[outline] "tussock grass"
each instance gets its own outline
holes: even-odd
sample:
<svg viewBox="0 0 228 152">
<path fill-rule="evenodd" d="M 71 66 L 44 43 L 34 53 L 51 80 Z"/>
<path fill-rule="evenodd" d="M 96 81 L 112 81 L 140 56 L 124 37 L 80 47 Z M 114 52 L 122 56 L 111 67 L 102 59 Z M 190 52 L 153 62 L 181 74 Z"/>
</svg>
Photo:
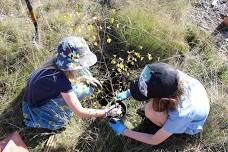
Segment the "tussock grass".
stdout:
<svg viewBox="0 0 228 152">
<path fill-rule="evenodd" d="M 143 50 L 151 53 L 155 55 L 163 57 L 167 57 L 172 55 L 178 52 L 185 52 L 189 50 L 188 45 L 185 40 L 185 35 L 186 31 L 185 29 L 188 24 L 185 23 L 185 15 L 190 5 L 186 2 L 174 1 L 176 2 L 162 1 L 158 1 L 155 0 L 151 1 L 127 1 L 123 8 L 119 11 L 118 15 L 115 16 L 117 21 L 118 26 L 114 25 L 117 32 L 117 36 L 120 42 L 124 43 L 127 48 L 133 48 L 137 49 L 139 46 L 143 46 L 145 48 Z M 178 5 L 175 3 L 182 3 Z M 181 7 L 182 9 L 178 8 Z"/>
</svg>

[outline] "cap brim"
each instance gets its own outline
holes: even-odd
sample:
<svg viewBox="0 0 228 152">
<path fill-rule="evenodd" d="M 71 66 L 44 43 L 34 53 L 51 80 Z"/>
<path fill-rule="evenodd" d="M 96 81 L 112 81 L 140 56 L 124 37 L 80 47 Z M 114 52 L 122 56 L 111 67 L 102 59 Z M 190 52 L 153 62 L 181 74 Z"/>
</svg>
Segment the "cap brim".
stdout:
<svg viewBox="0 0 228 152">
<path fill-rule="evenodd" d="M 91 52 L 79 58 L 80 66 L 81 64 L 82 68 L 86 68 L 92 66 L 97 62 L 97 59 L 96 55 Z"/>
<path fill-rule="evenodd" d="M 144 101 L 150 99 L 150 98 L 143 95 L 140 91 L 138 85 L 138 81 L 134 81 L 136 82 L 131 82 L 130 86 L 130 90 L 132 97 L 136 100 L 140 101 Z"/>
</svg>

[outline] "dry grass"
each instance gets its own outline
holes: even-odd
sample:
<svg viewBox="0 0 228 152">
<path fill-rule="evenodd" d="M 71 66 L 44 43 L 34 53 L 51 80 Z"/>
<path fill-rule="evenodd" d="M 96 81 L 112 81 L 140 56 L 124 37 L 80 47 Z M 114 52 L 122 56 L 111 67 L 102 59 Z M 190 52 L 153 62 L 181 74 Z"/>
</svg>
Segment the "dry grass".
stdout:
<svg viewBox="0 0 228 152">
<path fill-rule="evenodd" d="M 171 54 L 168 50 L 174 50 L 177 48 L 183 48 L 184 60 L 171 56 L 163 59 L 197 78 L 203 82 L 207 88 L 211 101 L 211 112 L 203 133 L 200 138 L 195 137 L 177 136 L 173 136 L 166 142 L 158 146 L 151 146 L 143 144 L 121 136 L 116 136 L 107 125 L 107 121 L 103 119 L 97 119 L 96 121 L 79 119 L 75 116 L 65 130 L 55 136 L 55 144 L 52 151 L 95 151 L 99 152 L 104 151 L 125 151 L 130 152 L 145 151 L 225 151 L 227 148 L 227 114 L 228 109 L 227 98 L 226 73 L 222 71 L 227 68 L 227 58 L 223 55 L 214 53 L 212 49 L 204 49 L 199 41 L 195 41 L 195 39 L 203 41 L 208 39 L 207 35 L 199 34 L 192 34 L 197 37 L 190 42 L 200 44 L 188 51 L 189 46 L 185 39 L 186 26 L 184 22 L 185 12 L 190 5 L 184 1 L 180 0 L 171 1 L 167 0 L 157 1 L 132 1 L 128 0 L 129 7 L 123 8 L 121 3 L 118 14 L 120 16 L 126 15 L 127 19 L 126 23 L 131 23 L 131 28 L 129 38 L 125 36 L 123 41 L 129 41 L 129 45 L 142 45 L 149 48 L 154 48 L 159 47 L 166 43 L 165 50 Z M 40 49 L 37 49 L 32 43 L 32 36 L 34 32 L 33 26 L 28 16 L 24 2 L 20 1 L 8 1 L 4 0 L 0 2 L 0 15 L 3 11 L 4 16 L 0 18 L 0 74 L 0 138 L 4 137 L 14 130 L 18 130 L 31 151 L 42 151 L 49 135 L 53 133 L 37 129 L 28 129 L 23 126 L 20 105 L 26 80 L 30 72 L 37 67 L 49 56 L 53 54 L 51 50 L 55 49 L 58 42 L 61 38 L 69 35 L 76 35 L 85 37 L 89 42 L 91 48 L 97 48 L 95 42 L 99 43 L 98 30 L 102 31 L 106 30 L 99 27 L 101 22 L 111 20 L 101 8 L 101 5 L 96 1 L 83 0 L 77 1 L 52 0 L 46 1 L 34 0 L 34 7 L 39 17 L 38 21 L 40 26 L 41 40 Z M 125 120 L 125 124 L 132 129 L 134 128 L 139 130 L 144 127 L 142 126 L 143 119 L 136 114 L 137 108 L 142 104 L 130 99 L 126 101 L 129 109 L 129 113 Z M 103 71 L 99 71 L 104 65 L 102 58 L 99 58 L 99 67 L 93 68 L 94 74 L 106 82 L 108 74 Z M 87 106 L 91 106 L 96 99 L 96 94 L 93 98 L 82 103 Z M 134 32 L 136 27 L 146 31 L 144 35 L 140 35 L 139 31 Z M 139 70 L 131 72 L 136 74 Z M 135 19 L 140 22 L 134 23 Z M 110 62 L 106 64 L 110 67 Z"/>
</svg>

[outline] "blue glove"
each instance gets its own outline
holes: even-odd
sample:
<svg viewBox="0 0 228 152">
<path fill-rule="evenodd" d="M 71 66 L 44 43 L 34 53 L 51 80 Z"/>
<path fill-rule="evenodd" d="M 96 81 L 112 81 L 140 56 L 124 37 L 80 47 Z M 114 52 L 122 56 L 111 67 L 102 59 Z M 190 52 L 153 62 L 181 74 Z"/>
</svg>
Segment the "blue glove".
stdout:
<svg viewBox="0 0 228 152">
<path fill-rule="evenodd" d="M 109 120 L 109 125 L 115 133 L 119 134 L 117 135 L 123 134 L 123 133 L 126 128 L 126 126 L 122 123 L 120 119 L 114 118 L 113 118 Z"/>
<path fill-rule="evenodd" d="M 127 90 L 117 94 L 115 98 L 117 101 L 121 101 L 127 99 L 130 95 L 131 97 L 131 94 L 130 89 Z"/>
</svg>

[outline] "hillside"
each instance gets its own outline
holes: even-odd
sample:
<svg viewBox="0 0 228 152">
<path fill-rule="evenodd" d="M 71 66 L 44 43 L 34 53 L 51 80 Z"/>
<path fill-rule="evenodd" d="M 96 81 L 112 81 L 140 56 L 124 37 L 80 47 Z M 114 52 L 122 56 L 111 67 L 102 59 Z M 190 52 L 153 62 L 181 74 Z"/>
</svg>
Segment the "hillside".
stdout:
<svg viewBox="0 0 228 152">
<path fill-rule="evenodd" d="M 39 29 L 39 41 L 33 41 L 35 30 L 25 2 L 20 0 L 0 0 L 0 7 L 0 123 L 0 140 L 13 131 L 18 131 L 31 152 L 43 151 L 50 135 L 55 134 L 54 144 L 50 151 L 63 152 L 73 151 L 88 152 L 142 152 L 152 151 L 156 152 L 171 151 L 203 151 L 207 152 L 221 151 L 226 152 L 228 148 L 227 138 L 228 130 L 228 28 L 223 25 L 223 18 L 228 12 L 228 1 L 220 0 L 213 6 L 209 0 L 192 0 L 188 1 L 182 0 L 128 0 L 124 1 L 116 0 L 50 0 L 46 1 L 32 0 L 32 5 L 37 17 L 37 21 Z M 103 90 L 97 90 L 93 95 L 82 102 L 85 107 L 100 108 L 112 100 L 116 93 L 129 87 L 129 82 L 135 78 L 146 64 L 161 61 L 166 62 L 198 79 L 204 84 L 209 96 L 211 109 L 203 133 L 197 136 L 174 135 L 165 142 L 157 146 L 143 144 L 122 136 L 117 136 L 108 126 L 107 119 L 80 119 L 75 114 L 66 129 L 58 132 L 52 132 L 42 129 L 29 129 L 24 126 L 21 108 L 21 103 L 27 79 L 31 71 L 38 67 L 48 58 L 53 55 L 60 39 L 71 35 L 84 37 L 89 44 L 90 48 L 98 56 L 98 63 L 91 70 L 94 76 L 102 82 Z M 136 102 L 132 97 L 127 100 L 128 113 L 124 121 L 127 127 L 136 130 L 151 130 L 144 126 L 149 123 L 135 112 L 143 103 Z"/>
</svg>

